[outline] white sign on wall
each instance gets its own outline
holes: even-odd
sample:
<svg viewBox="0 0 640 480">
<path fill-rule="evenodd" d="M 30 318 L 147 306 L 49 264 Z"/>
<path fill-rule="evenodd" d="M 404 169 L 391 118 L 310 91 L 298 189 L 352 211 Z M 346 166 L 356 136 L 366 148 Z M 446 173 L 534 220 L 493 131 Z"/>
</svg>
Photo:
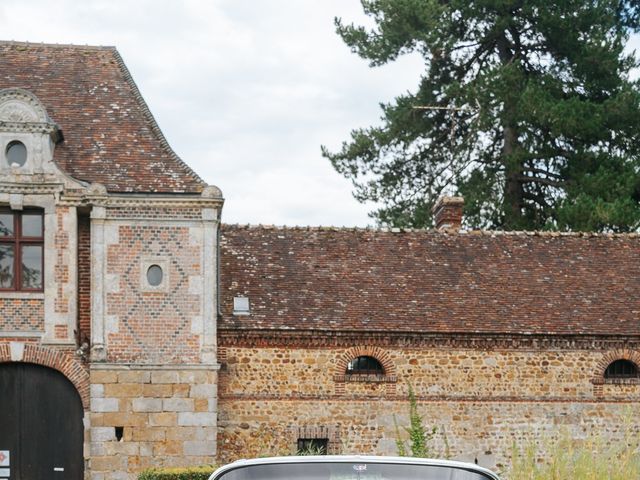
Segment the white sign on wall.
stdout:
<svg viewBox="0 0 640 480">
<path fill-rule="evenodd" d="M 7 450 L 0 450 L 0 467 L 2 467 L 6 466 L 6 467 L 10 466 L 10 452 Z"/>
</svg>

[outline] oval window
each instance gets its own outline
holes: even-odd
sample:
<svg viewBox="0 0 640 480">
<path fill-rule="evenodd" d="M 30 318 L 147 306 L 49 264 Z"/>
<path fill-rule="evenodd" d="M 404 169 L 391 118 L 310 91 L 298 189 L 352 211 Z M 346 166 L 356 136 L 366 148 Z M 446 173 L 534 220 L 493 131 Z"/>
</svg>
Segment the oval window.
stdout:
<svg viewBox="0 0 640 480">
<path fill-rule="evenodd" d="M 12 167 L 22 167 L 26 163 L 27 159 L 27 150 L 25 146 L 22 142 L 18 141 L 13 141 L 8 144 L 5 152 L 8 165 Z"/>
<path fill-rule="evenodd" d="M 158 265 L 151 265 L 147 271 L 147 278 L 149 285 L 154 287 L 158 286 L 162 283 L 163 277 L 163 272 L 162 268 Z"/>
</svg>

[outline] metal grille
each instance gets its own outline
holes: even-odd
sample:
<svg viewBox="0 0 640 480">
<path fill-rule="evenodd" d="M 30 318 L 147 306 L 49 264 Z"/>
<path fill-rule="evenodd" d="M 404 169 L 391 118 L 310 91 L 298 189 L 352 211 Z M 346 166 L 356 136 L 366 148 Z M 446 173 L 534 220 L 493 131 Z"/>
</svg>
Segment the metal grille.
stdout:
<svg viewBox="0 0 640 480">
<path fill-rule="evenodd" d="M 350 361 L 347 367 L 347 374 L 365 374 L 384 375 L 384 369 L 381 363 L 376 359 L 372 357 L 368 356 L 361 356 Z"/>
<path fill-rule="evenodd" d="M 636 365 L 632 362 L 628 360 L 616 360 L 610 364 L 607 368 L 605 372 L 605 378 L 634 378 L 638 377 L 638 369 Z"/>
</svg>

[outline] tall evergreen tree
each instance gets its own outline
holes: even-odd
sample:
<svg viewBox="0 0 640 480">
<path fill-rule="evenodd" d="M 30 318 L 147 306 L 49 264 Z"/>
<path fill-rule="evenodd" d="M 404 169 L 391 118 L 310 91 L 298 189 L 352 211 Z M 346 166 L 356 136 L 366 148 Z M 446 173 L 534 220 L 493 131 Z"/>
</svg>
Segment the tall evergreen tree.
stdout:
<svg viewBox="0 0 640 480">
<path fill-rule="evenodd" d="M 638 64 L 634 52 L 624 51 L 631 34 L 640 30 L 640 8 L 638 0 L 361 0 L 365 13 L 376 22 L 372 30 L 336 19 L 337 32 L 352 50 L 375 66 L 386 64 L 407 53 L 418 52 L 424 59 L 425 69 L 416 92 L 407 93 L 382 106 L 382 125 L 353 131 L 339 152 L 322 151 L 339 173 L 352 180 L 357 200 L 378 202 L 383 206 L 371 214 L 380 224 L 421 227 L 431 225 L 431 206 L 442 193 L 457 193 L 466 197 L 465 216 L 470 226 L 480 228 L 624 231 L 639 229 L 640 218 L 640 84 L 631 77 Z"/>
</svg>

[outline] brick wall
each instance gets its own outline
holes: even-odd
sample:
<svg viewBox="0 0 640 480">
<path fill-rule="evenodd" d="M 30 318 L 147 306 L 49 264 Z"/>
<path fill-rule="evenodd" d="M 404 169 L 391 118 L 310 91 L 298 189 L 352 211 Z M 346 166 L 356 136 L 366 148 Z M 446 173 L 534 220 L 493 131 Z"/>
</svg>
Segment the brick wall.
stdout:
<svg viewBox="0 0 640 480">
<path fill-rule="evenodd" d="M 78 391 L 84 408 L 87 409 L 89 405 L 89 375 L 87 365 L 81 362 L 76 355 L 74 347 L 45 347 L 40 345 L 36 339 L 13 338 L 8 337 L 0 339 L 0 362 L 18 361 L 37 364 L 57 370 L 66 376 L 74 385 Z"/>
<path fill-rule="evenodd" d="M 167 364 L 186 363 L 198 363 L 200 356 L 200 336 L 193 332 L 202 320 L 201 303 L 203 298 L 197 290 L 193 293 L 193 288 L 201 284 L 202 245 L 191 241 L 190 228 L 177 226 L 120 224 L 109 227 L 117 230 L 118 243 L 109 244 L 107 252 L 107 274 L 110 278 L 110 291 L 107 296 L 107 316 L 110 320 L 108 334 L 108 360 L 114 362 L 159 363 Z M 145 259 L 149 259 L 148 263 L 165 262 L 164 280 L 169 284 L 162 290 L 145 290 L 146 280 Z"/>
<path fill-rule="evenodd" d="M 75 207 L 57 205 L 54 212 L 45 212 L 45 332 L 46 341 L 53 342 L 75 343 L 75 331 L 77 327 L 77 309 L 78 305 L 77 294 L 77 219 Z"/>
<path fill-rule="evenodd" d="M 69 299 L 65 288 L 70 280 L 70 272 L 66 254 L 69 249 L 69 240 L 72 233 L 65 229 L 65 217 L 69 212 L 69 208 L 65 207 L 56 207 L 57 229 L 54 236 L 55 241 L 54 245 L 56 254 L 55 273 L 55 281 L 57 285 L 57 296 L 54 304 L 56 313 L 65 314 L 69 313 Z"/>
<path fill-rule="evenodd" d="M 108 211 L 108 218 L 113 218 L 122 219 L 126 218 L 163 219 L 174 221 L 178 219 L 196 220 L 200 220 L 202 215 L 201 208 L 197 207 L 169 207 L 165 206 L 156 208 L 127 206 L 129 207 L 122 207 L 110 208 Z"/>
<path fill-rule="evenodd" d="M 90 217 L 78 215 L 78 333 L 78 338 L 81 343 L 91 338 L 90 328 L 91 326 L 91 270 Z"/>
<path fill-rule="evenodd" d="M 198 206 L 165 205 L 167 200 L 160 204 L 111 207 L 93 212 L 94 255 L 99 258 L 93 277 L 93 327 L 94 344 L 104 341 L 102 356 L 92 354 L 91 373 L 91 439 L 89 453 L 91 478 L 97 480 L 118 479 L 134 480 L 140 470 L 151 467 L 186 466 L 215 462 L 217 430 L 217 366 L 215 362 L 215 272 L 215 256 L 203 253 L 216 251 L 216 211 Z M 152 265 L 161 267 L 163 277 L 159 284 L 151 284 L 146 275 Z"/>
<path fill-rule="evenodd" d="M 7 332 L 44 332 L 44 300 L 36 298 L 24 299 L 0 298 L 0 331 Z"/>
</svg>

